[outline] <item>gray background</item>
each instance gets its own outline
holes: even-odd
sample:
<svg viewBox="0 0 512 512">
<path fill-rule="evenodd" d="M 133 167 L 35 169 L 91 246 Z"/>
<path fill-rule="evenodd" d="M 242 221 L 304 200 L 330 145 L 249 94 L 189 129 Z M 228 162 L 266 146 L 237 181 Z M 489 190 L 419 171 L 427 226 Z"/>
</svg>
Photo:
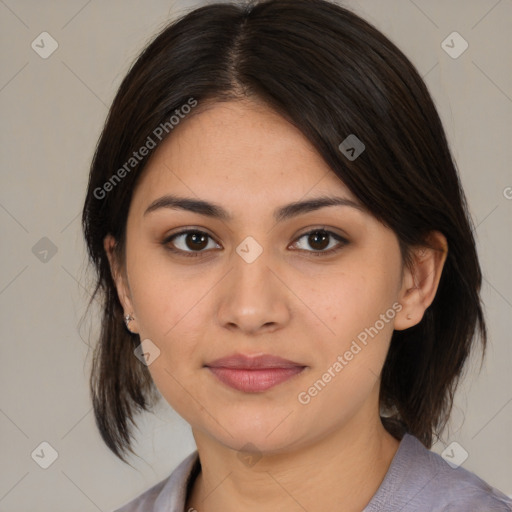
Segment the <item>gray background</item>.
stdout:
<svg viewBox="0 0 512 512">
<path fill-rule="evenodd" d="M 88 389 L 90 361 L 89 330 L 93 340 L 98 328 L 95 309 L 81 328 L 77 328 L 91 290 L 91 272 L 87 270 L 79 217 L 86 187 L 88 168 L 101 127 L 120 81 L 140 49 L 171 18 L 205 2 L 67 0 L 63 1 L 0 0 L 1 67 L 0 71 L 1 149 L 0 227 L 2 231 L 0 280 L 1 342 L 0 471 L 0 512 L 113 510 L 166 476 L 195 447 L 189 426 L 164 402 L 156 414 L 141 418 L 137 449 L 142 459 L 132 458 L 134 470 L 114 457 L 103 444 L 94 424 Z M 391 0 L 344 1 L 345 5 L 373 23 L 405 52 L 425 79 L 440 112 L 461 176 L 474 220 L 484 275 L 483 293 L 490 330 L 490 347 L 482 372 L 477 376 L 478 360 L 475 356 L 457 395 L 450 428 L 433 449 L 439 453 L 454 441 L 469 454 L 462 465 L 512 497 L 512 362 L 510 336 L 512 309 L 512 237 L 511 233 L 512 191 L 510 127 L 512 123 L 512 75 L 510 67 L 512 19 L 512 0 Z M 446 53 L 440 43 L 455 30 L 470 44 L 467 50 L 455 60 Z M 58 459 L 45 470 L 30 456 L 44 440 L 58 452 Z M 58 49 L 45 60 L 30 45 L 45 30 L 58 42 Z"/>
</svg>

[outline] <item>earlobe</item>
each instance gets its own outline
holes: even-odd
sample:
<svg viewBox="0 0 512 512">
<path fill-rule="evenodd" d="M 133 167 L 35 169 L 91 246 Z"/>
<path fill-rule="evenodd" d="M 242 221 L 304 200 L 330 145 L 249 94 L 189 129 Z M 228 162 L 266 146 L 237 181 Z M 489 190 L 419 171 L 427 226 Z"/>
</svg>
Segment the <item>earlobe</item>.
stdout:
<svg viewBox="0 0 512 512">
<path fill-rule="evenodd" d="M 402 311 L 395 317 L 394 330 L 403 330 L 419 323 L 423 317 L 425 310 L 430 306 L 434 299 L 438 288 L 448 251 L 448 245 L 445 237 L 440 231 L 432 231 L 427 238 L 428 247 L 423 246 L 413 249 L 413 261 L 412 268 L 405 268 L 403 283 L 400 293 L 399 301 L 402 305 Z"/>
</svg>

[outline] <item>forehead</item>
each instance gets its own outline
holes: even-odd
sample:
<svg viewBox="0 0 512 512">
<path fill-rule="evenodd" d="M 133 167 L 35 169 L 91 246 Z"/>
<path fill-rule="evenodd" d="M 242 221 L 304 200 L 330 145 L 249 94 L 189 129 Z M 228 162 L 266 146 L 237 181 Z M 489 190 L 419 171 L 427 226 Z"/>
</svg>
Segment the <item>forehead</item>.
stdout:
<svg viewBox="0 0 512 512">
<path fill-rule="evenodd" d="M 305 136 L 293 125 L 262 103 L 246 100 L 211 104 L 188 118 L 183 119 L 167 138 L 152 154 L 132 200 L 147 203 L 164 193 L 180 192 L 218 201 L 245 200 L 250 202 L 250 197 L 257 201 L 275 199 L 276 203 L 299 199 L 309 193 L 313 194 L 338 193 L 350 199 L 356 199 L 329 167 Z"/>
</svg>

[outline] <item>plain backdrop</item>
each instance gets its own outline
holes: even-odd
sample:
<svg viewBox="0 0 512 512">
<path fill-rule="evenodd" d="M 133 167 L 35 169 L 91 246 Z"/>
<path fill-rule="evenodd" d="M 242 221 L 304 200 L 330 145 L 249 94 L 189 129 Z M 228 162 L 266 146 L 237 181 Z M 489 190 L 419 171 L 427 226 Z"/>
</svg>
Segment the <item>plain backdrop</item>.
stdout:
<svg viewBox="0 0 512 512">
<path fill-rule="evenodd" d="M 135 448 L 141 459 L 131 458 L 134 469 L 120 461 L 105 447 L 95 427 L 88 388 L 91 348 L 98 325 L 95 310 L 79 329 L 92 286 L 79 222 L 92 155 L 111 101 L 133 59 L 154 34 L 174 17 L 207 2 L 100 0 L 0 0 L 0 48 L 1 168 L 0 207 L 1 246 L 0 289 L 1 332 L 0 477 L 0 512 L 89 512 L 113 510 L 164 478 L 196 447 L 189 427 L 165 402 L 154 414 L 143 415 Z M 481 373 L 475 356 L 458 392 L 450 427 L 432 450 L 440 453 L 453 442 L 468 455 L 462 466 L 512 496 L 512 352 L 510 340 L 512 309 L 512 167 L 512 79 L 511 66 L 512 0 L 495 0 L 347 0 L 342 3 L 371 22 L 401 48 L 422 74 L 439 110 L 465 189 L 474 222 L 484 276 L 483 291 L 491 344 Z M 470 46 L 455 59 L 441 45 L 455 30 Z M 42 454 L 58 457 L 46 470 L 41 467 Z M 47 59 L 39 55 L 53 44 L 59 46 Z M 33 47 L 44 36 L 46 44 Z"/>
</svg>

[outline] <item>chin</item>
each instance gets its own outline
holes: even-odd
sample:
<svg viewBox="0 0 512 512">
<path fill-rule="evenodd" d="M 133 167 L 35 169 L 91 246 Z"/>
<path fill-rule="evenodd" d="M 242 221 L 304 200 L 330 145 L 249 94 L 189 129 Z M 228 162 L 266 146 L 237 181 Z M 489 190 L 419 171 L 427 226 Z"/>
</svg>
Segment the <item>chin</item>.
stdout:
<svg viewBox="0 0 512 512">
<path fill-rule="evenodd" d="M 209 435 L 214 438 L 220 443 L 236 451 L 243 450 L 249 452 L 271 454 L 275 454 L 286 452 L 294 442 L 294 435 L 285 426 L 281 424 L 282 418 L 276 419 L 272 418 L 272 420 L 257 424 L 249 420 L 238 423 L 234 422 L 229 422 L 228 432 L 221 428 L 216 428 L 215 432 L 209 432 Z"/>
</svg>

